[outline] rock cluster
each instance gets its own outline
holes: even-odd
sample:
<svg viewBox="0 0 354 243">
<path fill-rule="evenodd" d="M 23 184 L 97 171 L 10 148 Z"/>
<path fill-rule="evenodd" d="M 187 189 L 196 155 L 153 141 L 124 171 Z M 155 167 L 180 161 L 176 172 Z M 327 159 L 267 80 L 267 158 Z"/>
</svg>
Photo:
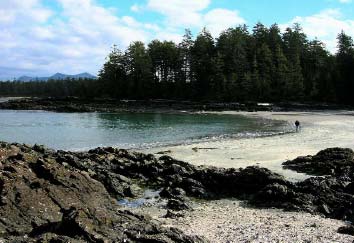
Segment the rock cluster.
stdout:
<svg viewBox="0 0 354 243">
<path fill-rule="evenodd" d="M 330 148 L 321 151 L 314 156 L 299 157 L 292 161 L 287 161 L 283 163 L 284 168 L 294 170 L 298 172 L 306 173 L 312 175 L 316 175 L 320 176 L 329 175 L 337 177 L 346 176 L 352 176 L 354 172 L 354 154 L 351 149 L 335 148 Z"/>
<path fill-rule="evenodd" d="M 134 214 L 128 211 L 121 209 L 112 195 L 119 194 L 112 189 L 108 192 L 105 185 L 96 179 L 102 174 L 89 170 L 81 170 L 79 166 L 71 166 L 81 164 L 79 155 L 75 156 L 46 149 L 41 146 L 30 147 L 25 145 L 0 143 L 1 166 L 0 171 L 0 238 L 8 242 L 204 242 L 203 238 L 191 237 L 187 236 L 177 229 L 163 227 L 157 222 L 152 221 L 148 216 Z M 111 183 L 113 189 L 115 183 L 119 184 L 123 179 L 118 176 L 112 177 L 110 181 L 106 182 L 106 187 Z M 92 157 L 91 163 L 100 168 L 100 159 L 95 162 L 94 157 L 101 154 L 87 153 L 87 164 L 88 157 Z M 80 166 L 85 167 L 85 162 Z"/>
<path fill-rule="evenodd" d="M 169 210 L 166 217 L 180 217 L 184 215 L 175 211 L 190 210 L 190 198 L 211 199 L 231 197 L 248 200 L 251 204 L 261 207 L 275 207 L 321 214 L 333 218 L 354 221 L 353 166 L 353 151 L 344 149 L 329 149 L 311 157 L 302 157 L 284 164 L 288 168 L 318 175 L 326 174 L 328 176 L 314 177 L 298 183 L 289 182 L 283 177 L 266 169 L 257 167 L 248 167 L 244 169 L 229 169 L 210 167 L 199 167 L 165 156 L 159 158 L 149 155 L 113 148 L 98 148 L 85 152 L 77 152 L 55 151 L 36 145 L 32 147 L 18 144 L 0 143 L 0 237 L 15 242 L 50 242 L 54 240 L 61 242 L 71 239 L 80 242 L 113 242 L 117 241 L 136 242 L 204 242 L 203 238 L 187 236 L 174 228 L 164 228 L 147 216 L 137 215 L 121 209 L 116 200 L 127 198 L 140 198 L 146 188 L 158 189 L 161 198 L 167 199 L 166 206 Z M 339 230 L 341 232 L 352 232 L 351 228 Z"/>
<path fill-rule="evenodd" d="M 296 202 L 300 202 L 301 207 L 311 212 L 318 212 L 323 214 L 328 217 L 354 222 L 354 153 L 351 149 L 335 148 L 330 148 L 321 151 L 313 156 L 299 157 L 292 161 L 287 161 L 283 163 L 284 168 L 313 175 L 320 176 L 310 178 L 302 182 L 298 183 L 292 193 L 295 192 L 294 198 Z M 340 229 L 339 232 L 346 232 L 353 234 L 353 227 L 351 226 L 346 229 Z M 291 201 L 288 197 L 286 201 Z"/>
</svg>

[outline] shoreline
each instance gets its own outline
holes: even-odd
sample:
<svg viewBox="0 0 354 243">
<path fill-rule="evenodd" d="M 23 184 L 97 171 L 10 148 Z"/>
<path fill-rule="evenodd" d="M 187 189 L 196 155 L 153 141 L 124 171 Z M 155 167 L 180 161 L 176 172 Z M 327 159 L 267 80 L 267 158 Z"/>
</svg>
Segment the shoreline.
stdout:
<svg viewBox="0 0 354 243">
<path fill-rule="evenodd" d="M 146 153 L 153 153 L 158 156 L 165 155 L 169 155 L 178 159 L 188 161 L 193 164 L 198 165 L 208 165 L 229 168 L 234 168 L 245 167 L 251 165 L 257 165 L 268 168 L 287 177 L 289 179 L 295 181 L 306 179 L 308 176 L 295 172 L 283 170 L 280 164 L 285 161 L 293 159 L 298 156 L 309 155 L 313 154 L 320 150 L 330 147 L 335 147 L 337 146 L 354 148 L 351 142 L 346 139 L 343 141 L 343 133 L 337 141 L 327 142 L 325 136 L 332 136 L 333 129 L 326 124 L 314 124 L 323 121 L 333 122 L 333 116 L 338 120 L 348 120 L 349 115 L 353 115 L 352 111 L 333 110 L 315 111 L 278 111 L 274 112 L 270 111 L 260 111 L 256 112 L 242 111 L 201 111 L 192 109 L 188 111 L 169 108 L 169 110 L 161 109 L 161 107 L 166 107 L 166 101 L 152 101 L 151 105 L 155 108 L 148 110 L 138 102 L 131 110 L 133 112 L 155 112 L 184 113 L 188 112 L 195 113 L 239 115 L 260 119 L 280 120 L 292 124 L 296 119 L 300 120 L 303 126 L 303 130 L 299 133 L 291 132 L 273 136 L 265 136 L 246 138 L 230 138 L 224 137 L 220 139 L 209 139 L 197 141 L 193 140 L 189 143 L 185 144 L 181 143 L 168 145 L 148 146 L 144 148 L 128 148 L 132 151 L 140 151 Z M 0 109 L 5 108 L 9 105 L 13 108 L 47 110 L 54 110 L 49 107 L 57 107 L 57 99 L 26 99 L 15 100 L 10 102 L 0 103 Z M 66 99 L 60 99 L 62 103 L 58 106 L 60 111 L 62 105 L 71 107 L 71 102 L 75 101 L 72 106 L 79 111 L 82 107 L 74 103 L 82 101 L 77 99 L 68 98 Z M 320 128 L 324 127 L 324 129 L 330 128 L 331 131 L 316 130 L 316 125 Z M 73 151 L 84 151 L 88 149 L 76 149 Z M 347 137 L 354 136 L 353 130 Z M 354 125 L 346 123 L 345 126 L 350 127 Z M 160 108 L 153 106 L 157 104 L 161 104 Z M 111 113 L 109 108 L 105 112 Z M 340 129 L 340 124 L 335 129 Z M 118 112 L 124 111 L 119 108 Z M 333 136 L 338 138 L 337 133 Z M 190 103 L 185 103 L 188 107 Z M 137 111 L 134 109 L 140 107 Z M 115 107 L 113 103 L 107 106 L 113 105 Z"/>
<path fill-rule="evenodd" d="M 137 150 L 145 153 L 149 152 L 159 156 L 159 152 L 167 151 L 167 153 L 162 153 L 178 159 L 188 161 L 195 165 L 200 165 L 215 166 L 229 168 L 237 168 L 255 165 L 267 168 L 283 175 L 290 180 L 295 181 L 306 179 L 309 176 L 289 170 L 284 170 L 281 165 L 282 162 L 294 159 L 299 156 L 312 155 L 323 149 L 331 147 L 346 147 L 354 149 L 354 145 L 351 140 L 354 135 L 354 122 L 351 118 L 352 112 L 348 111 L 294 112 L 244 112 L 224 111 L 226 112 L 206 112 L 208 113 L 246 115 L 244 116 L 286 121 L 290 124 L 299 119 L 302 124 L 302 131 L 298 133 L 289 133 L 277 136 L 237 139 L 225 139 L 217 141 L 208 141 L 195 144 L 190 144 Z M 345 132 L 342 127 L 349 128 Z"/>
<path fill-rule="evenodd" d="M 234 102 L 204 101 L 176 100 L 161 99 L 143 100 L 119 100 L 103 98 L 101 99 L 82 99 L 75 97 L 63 97 L 59 98 L 51 97 L 3 97 L 5 102 L 0 102 L 0 109 L 25 110 L 43 110 L 61 112 L 148 112 L 182 112 L 217 111 L 219 112 L 232 110 L 233 111 L 245 111 L 249 112 L 264 111 L 320 111 L 333 109 L 338 110 L 342 109 L 349 110 L 354 110 L 354 107 L 348 105 L 306 102 L 302 103 L 294 102 L 264 103 L 260 102 Z"/>
</svg>

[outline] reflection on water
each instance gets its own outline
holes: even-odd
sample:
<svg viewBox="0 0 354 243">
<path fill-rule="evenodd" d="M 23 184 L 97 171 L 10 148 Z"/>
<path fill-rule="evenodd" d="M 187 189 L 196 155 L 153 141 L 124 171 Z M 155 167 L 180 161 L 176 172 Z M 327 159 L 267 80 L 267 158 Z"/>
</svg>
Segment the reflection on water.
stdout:
<svg viewBox="0 0 354 243">
<path fill-rule="evenodd" d="M 172 114 L 148 113 L 59 113 L 40 111 L 23 111 L 1 110 L 0 115 L 0 140 L 4 141 L 34 144 L 39 143 L 56 149 L 83 150 L 99 146 L 114 146 L 122 148 L 139 148 L 174 144 L 189 143 L 207 139 L 220 139 L 226 137 L 238 137 L 261 136 L 283 133 L 288 131 L 288 126 L 284 122 L 249 118 L 243 116 L 210 114 Z"/>
</svg>

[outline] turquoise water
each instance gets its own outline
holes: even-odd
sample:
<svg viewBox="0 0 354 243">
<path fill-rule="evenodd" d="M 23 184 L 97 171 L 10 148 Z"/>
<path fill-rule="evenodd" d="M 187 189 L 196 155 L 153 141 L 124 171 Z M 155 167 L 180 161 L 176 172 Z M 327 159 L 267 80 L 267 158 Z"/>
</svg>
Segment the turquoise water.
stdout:
<svg viewBox="0 0 354 243">
<path fill-rule="evenodd" d="M 85 150 L 100 146 L 113 146 L 123 148 L 144 148 L 176 144 L 191 143 L 211 139 L 222 139 L 230 137 L 240 138 L 245 137 L 264 136 L 284 133 L 289 130 L 288 125 L 282 122 L 262 119 L 256 119 L 235 115 L 201 114 L 190 114 L 186 113 L 172 114 L 150 113 L 119 113 L 115 114 L 101 113 L 60 113 L 40 111 L 22 111 L 0 110 L 0 141 L 15 142 L 31 144 L 43 144 L 54 149 L 77 150 Z"/>
</svg>

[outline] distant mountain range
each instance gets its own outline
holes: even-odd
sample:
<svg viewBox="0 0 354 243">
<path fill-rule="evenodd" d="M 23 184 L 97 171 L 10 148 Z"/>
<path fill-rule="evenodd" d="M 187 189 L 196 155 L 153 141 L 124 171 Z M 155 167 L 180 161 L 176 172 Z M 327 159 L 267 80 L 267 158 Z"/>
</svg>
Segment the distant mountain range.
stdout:
<svg viewBox="0 0 354 243">
<path fill-rule="evenodd" d="M 86 78 L 91 79 L 96 79 L 97 77 L 86 72 L 84 73 L 82 73 L 74 75 L 69 75 L 61 73 L 57 73 L 49 77 L 36 77 L 22 76 L 17 79 L 17 81 L 27 82 L 34 81 L 47 81 L 52 79 L 53 80 L 57 80 L 74 79 L 78 79 L 82 78 L 82 79 Z"/>
</svg>

